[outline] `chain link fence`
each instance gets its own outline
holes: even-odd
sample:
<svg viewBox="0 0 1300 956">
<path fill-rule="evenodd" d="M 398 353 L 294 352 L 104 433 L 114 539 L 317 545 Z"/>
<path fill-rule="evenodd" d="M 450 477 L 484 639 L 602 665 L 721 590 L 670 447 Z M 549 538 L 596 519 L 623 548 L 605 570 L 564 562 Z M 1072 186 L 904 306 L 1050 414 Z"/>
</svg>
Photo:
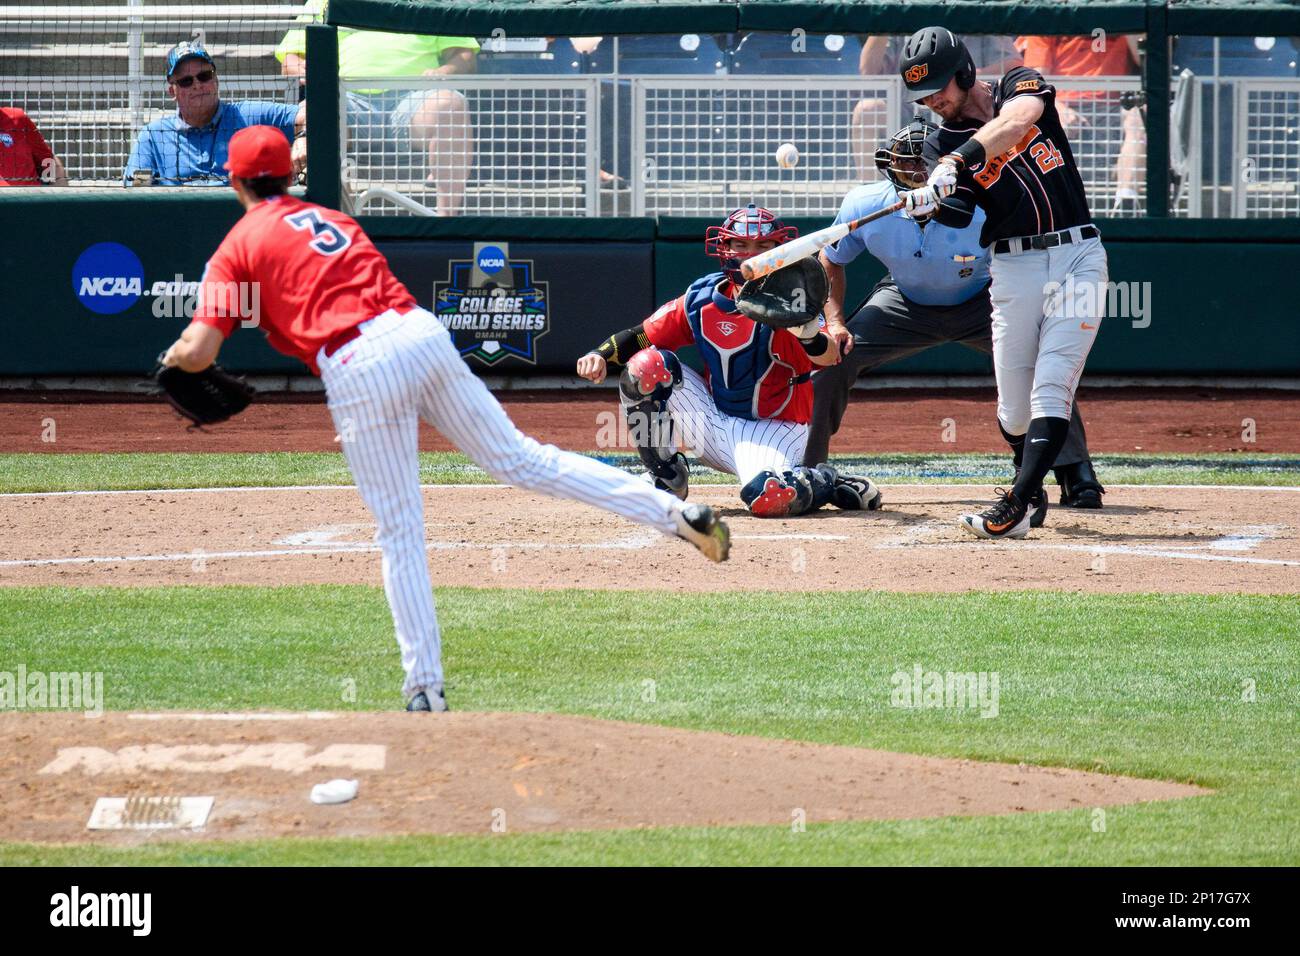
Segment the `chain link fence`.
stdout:
<svg viewBox="0 0 1300 956">
<path fill-rule="evenodd" d="M 807 63 L 834 75 L 798 75 L 802 58 L 785 50 L 777 36 L 715 37 L 685 34 L 621 39 L 597 45 L 566 39 L 500 43 L 484 37 L 476 73 L 449 78 L 347 79 L 339 90 L 347 116 L 344 148 L 346 193 L 356 209 L 383 214 L 466 214 L 516 216 L 711 216 L 752 200 L 794 216 L 830 216 L 853 185 L 877 179 L 873 150 L 918 108 L 905 102 L 897 74 L 852 75 L 864 41 L 856 37 L 813 38 Z M 0 6 L 0 105 L 23 108 L 63 162 L 72 186 L 119 187 L 131 146 L 147 123 L 176 112 L 165 85 L 165 53 L 178 40 L 200 39 L 217 60 L 221 99 L 297 103 L 302 87 L 275 56 L 276 43 L 305 17 L 302 3 L 254 4 L 209 0 L 197 6 L 128 0 L 93 4 L 49 1 Z M 1232 58 L 1216 55 L 1193 63 L 1195 74 L 1178 83 L 1173 128 L 1174 216 L 1252 218 L 1300 215 L 1300 77 L 1286 75 L 1290 44 L 1248 44 Z M 1097 215 L 1138 216 L 1146 213 L 1146 104 L 1139 77 L 1051 77 L 1090 202 Z M 776 148 L 787 141 L 800 150 L 798 165 L 783 169 L 775 160 Z M 1217 75 L 1223 70 L 1270 70 L 1268 75 Z M 1182 38 L 1186 51 L 1205 38 Z"/>
</svg>

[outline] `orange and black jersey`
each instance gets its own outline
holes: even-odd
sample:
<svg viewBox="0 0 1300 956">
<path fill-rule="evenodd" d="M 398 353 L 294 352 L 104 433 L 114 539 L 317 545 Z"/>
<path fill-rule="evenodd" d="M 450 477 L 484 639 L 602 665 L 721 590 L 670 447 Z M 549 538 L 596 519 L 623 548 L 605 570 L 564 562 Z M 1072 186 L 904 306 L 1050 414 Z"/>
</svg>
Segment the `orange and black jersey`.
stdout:
<svg viewBox="0 0 1300 956">
<path fill-rule="evenodd" d="M 1016 96 L 1031 95 L 1042 97 L 1045 109 L 1021 141 L 1005 152 L 959 172 L 956 192 L 944 200 L 939 220 L 946 225 L 965 225 L 977 204 L 988 216 L 980 238 L 985 247 L 1000 239 L 1039 235 L 1092 222 L 1081 177 L 1055 107 L 1055 90 L 1033 69 L 1018 67 L 1007 72 L 993 90 L 995 117 L 1006 103 Z M 965 117 L 939 127 L 927 140 L 923 153 L 928 167 L 932 170 L 941 158 L 965 143 L 983 124 Z"/>
</svg>

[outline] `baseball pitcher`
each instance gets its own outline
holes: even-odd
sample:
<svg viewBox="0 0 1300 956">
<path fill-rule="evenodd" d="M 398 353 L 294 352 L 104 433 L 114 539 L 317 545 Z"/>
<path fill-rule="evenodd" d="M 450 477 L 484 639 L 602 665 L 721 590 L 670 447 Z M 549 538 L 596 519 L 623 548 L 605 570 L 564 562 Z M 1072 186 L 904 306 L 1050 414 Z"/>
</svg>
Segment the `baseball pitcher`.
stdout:
<svg viewBox="0 0 1300 956">
<path fill-rule="evenodd" d="M 438 625 L 428 569 L 417 441 L 418 420 L 430 422 L 499 481 L 599 507 L 686 540 L 715 562 L 727 559 L 729 532 L 709 507 L 683 504 L 675 497 L 611 466 L 537 442 L 519 431 L 481 381 L 468 370 L 438 318 L 420 307 L 355 221 L 345 214 L 294 198 L 287 191 L 292 170 L 288 140 L 274 127 L 257 126 L 238 131 L 231 141 L 227 170 L 245 212 L 207 264 L 197 316 L 162 358 L 162 366 L 200 375 L 212 367 L 221 345 L 239 321 L 225 305 L 227 290 L 237 283 L 260 283 L 260 325 L 275 349 L 299 358 L 322 378 L 330 412 L 360 494 L 376 521 L 385 588 L 406 673 L 404 688 L 410 711 L 446 711 Z"/>
</svg>

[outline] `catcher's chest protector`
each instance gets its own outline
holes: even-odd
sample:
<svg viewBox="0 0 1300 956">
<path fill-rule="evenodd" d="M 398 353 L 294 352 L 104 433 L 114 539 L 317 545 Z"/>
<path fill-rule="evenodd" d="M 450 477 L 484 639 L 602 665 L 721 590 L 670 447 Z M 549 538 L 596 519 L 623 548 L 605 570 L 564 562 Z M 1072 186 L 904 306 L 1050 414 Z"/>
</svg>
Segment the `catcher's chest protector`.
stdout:
<svg viewBox="0 0 1300 956">
<path fill-rule="evenodd" d="M 809 379 L 811 363 L 792 335 L 784 334 L 775 346 L 773 340 L 776 330 L 753 321 L 737 311 L 731 301 L 716 290 L 726 276 L 720 272 L 702 277 L 690 286 L 685 297 L 687 319 L 704 364 L 715 405 L 724 414 L 748 420 L 760 420 L 774 417 L 782 412 L 790 402 L 798 386 Z"/>
</svg>

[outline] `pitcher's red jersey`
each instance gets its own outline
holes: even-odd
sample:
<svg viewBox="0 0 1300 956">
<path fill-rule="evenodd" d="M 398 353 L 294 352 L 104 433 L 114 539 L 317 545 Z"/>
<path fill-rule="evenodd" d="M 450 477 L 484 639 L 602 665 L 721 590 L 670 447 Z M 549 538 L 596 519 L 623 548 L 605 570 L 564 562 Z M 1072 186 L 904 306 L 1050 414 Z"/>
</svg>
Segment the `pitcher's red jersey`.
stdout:
<svg viewBox="0 0 1300 956">
<path fill-rule="evenodd" d="M 315 361 L 319 349 L 340 333 L 389 310 L 405 311 L 417 305 L 413 295 L 393 275 L 385 259 L 351 216 L 286 195 L 262 201 L 250 209 L 230 231 L 208 263 L 203 276 L 200 305 L 194 321 L 213 326 L 228 337 L 238 323 L 256 321 L 275 349 L 301 359 L 315 373 L 320 374 Z M 247 316 L 249 304 L 256 303 L 256 316 Z"/>
</svg>

